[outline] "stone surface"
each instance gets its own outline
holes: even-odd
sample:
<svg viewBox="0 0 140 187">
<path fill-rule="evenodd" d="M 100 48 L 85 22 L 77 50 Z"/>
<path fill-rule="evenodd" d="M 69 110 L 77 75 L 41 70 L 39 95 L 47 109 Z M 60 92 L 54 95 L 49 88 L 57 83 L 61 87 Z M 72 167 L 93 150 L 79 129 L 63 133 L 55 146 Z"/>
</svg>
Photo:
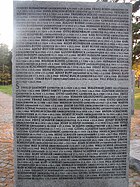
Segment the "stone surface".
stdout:
<svg viewBox="0 0 140 187">
<path fill-rule="evenodd" d="M 131 31 L 130 20 L 131 8 L 129 4 L 104 3 L 54 2 L 33 2 L 14 2 L 14 16 L 15 36 L 13 64 L 14 71 L 16 74 L 14 78 L 14 99 L 14 127 L 16 143 L 15 150 L 16 186 L 25 187 L 57 187 L 119 187 L 117 186 L 128 187 L 128 169 L 129 161 L 128 157 L 129 143 L 129 130 L 131 110 L 131 72 L 130 70 L 131 64 L 128 60 L 131 53 Z"/>
<path fill-rule="evenodd" d="M 138 172 L 139 174 L 140 172 L 140 160 L 136 159 L 137 158 L 130 157 L 130 166 L 129 167 L 134 170 Z M 131 149 L 130 150 L 131 152 Z"/>
<path fill-rule="evenodd" d="M 133 157 L 138 160 L 140 161 L 140 139 L 133 139 L 135 140 L 131 140 L 130 145 L 130 153 L 131 157 Z"/>
<path fill-rule="evenodd" d="M 4 144 L 2 147 L 1 145 L 0 154 L 0 187 L 14 187 L 13 182 L 14 184 L 13 175 L 14 177 L 13 166 L 13 153 L 12 149 L 13 145 L 13 136 L 6 136 L 5 133 L 2 133 L 0 136 L 0 145 Z M 0 113 L 2 113 L 3 112 L 4 116 L 8 115 L 8 116 L 12 115 L 12 107 L 11 102 L 12 98 L 5 94 L 0 93 L 0 106 L 3 106 L 1 107 L 0 108 Z M 135 171 L 131 169 L 129 171 L 129 187 L 140 187 L 139 183 L 140 181 L 140 174 L 139 174 Z M 138 123 L 139 117 L 138 119 L 138 115 L 140 115 L 140 111 L 136 110 L 135 109 L 135 114 L 133 117 L 133 119 L 131 125 L 131 129 L 133 128 L 134 130 L 130 132 L 133 134 L 135 129 L 135 123 Z M 8 131 L 12 132 L 13 127 L 12 123 L 9 123 L 7 126 L 5 123 L 1 123 L 0 128 L 0 132 L 4 132 L 5 130 L 5 126 L 8 133 Z M 8 143 L 10 139 L 10 143 L 7 144 L 10 146 L 4 146 L 6 144 L 2 143 L 5 142 L 7 139 Z M 10 173 L 9 170 L 6 170 L 6 166 L 8 166 L 9 169 L 10 167 Z M 3 119 L 1 115 L 0 121 L 3 121 Z M 10 159 L 5 160 L 3 159 L 5 158 L 9 158 Z M 7 157 L 7 153 L 9 152 L 9 156 Z M 11 161 L 11 165 L 6 163 L 10 163 Z M 5 102 L 8 100 L 9 100 L 9 102 Z M 4 112 L 2 111 L 5 111 L 5 114 Z M 13 119 L 9 120 L 12 121 L 12 120 Z M 133 136 L 132 136 L 133 138 L 135 137 Z M 4 104 L 7 103 L 6 105 Z M 136 138 L 138 137 L 137 135 Z M 1 141 L 3 140 L 3 142 Z"/>
</svg>

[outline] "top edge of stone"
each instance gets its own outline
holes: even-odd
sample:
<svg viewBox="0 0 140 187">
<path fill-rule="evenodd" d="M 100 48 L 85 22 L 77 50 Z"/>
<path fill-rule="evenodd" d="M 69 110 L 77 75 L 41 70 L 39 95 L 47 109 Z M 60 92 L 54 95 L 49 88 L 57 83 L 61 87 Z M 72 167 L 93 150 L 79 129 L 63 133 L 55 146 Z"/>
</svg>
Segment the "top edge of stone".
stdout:
<svg viewBox="0 0 140 187">
<path fill-rule="evenodd" d="M 83 1 L 70 1 L 72 0 L 68 1 L 31 1 L 33 0 L 25 1 L 17 0 L 13 0 L 14 6 L 18 7 L 19 6 L 26 6 L 24 7 L 31 6 L 40 7 L 44 7 L 44 5 L 47 5 L 47 7 L 61 7 L 61 8 L 65 7 L 70 8 L 75 8 L 73 7 L 78 8 L 78 7 L 81 8 L 95 8 L 93 7 L 99 8 L 97 7 L 102 8 L 110 8 L 112 7 L 118 9 L 126 9 L 124 8 L 128 9 L 128 7 L 131 11 L 132 5 L 131 3 L 120 3 L 104 2 L 99 2 Z"/>
</svg>

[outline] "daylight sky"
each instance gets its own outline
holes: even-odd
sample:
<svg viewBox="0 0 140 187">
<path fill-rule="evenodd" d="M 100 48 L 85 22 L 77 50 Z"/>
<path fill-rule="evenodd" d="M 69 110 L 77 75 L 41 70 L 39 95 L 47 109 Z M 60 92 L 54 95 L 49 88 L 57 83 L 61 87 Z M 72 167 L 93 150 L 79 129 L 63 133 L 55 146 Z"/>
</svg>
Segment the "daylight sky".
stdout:
<svg viewBox="0 0 140 187">
<path fill-rule="evenodd" d="M 0 0 L 0 43 L 4 43 L 8 45 L 9 49 L 12 49 L 13 33 L 13 0 Z M 71 1 L 85 1 L 90 2 L 88 1 L 92 2 L 97 0 L 68 0 Z M 125 0 L 127 2 L 135 2 L 135 0 Z M 136 14 L 139 16 L 140 16 L 140 12 L 139 10 Z M 119 2 L 122 2 L 123 0 L 119 0 Z M 66 0 L 60 0 L 63 1 L 68 1 Z M 51 1 L 55 1 L 53 0 L 48 0 Z"/>
</svg>

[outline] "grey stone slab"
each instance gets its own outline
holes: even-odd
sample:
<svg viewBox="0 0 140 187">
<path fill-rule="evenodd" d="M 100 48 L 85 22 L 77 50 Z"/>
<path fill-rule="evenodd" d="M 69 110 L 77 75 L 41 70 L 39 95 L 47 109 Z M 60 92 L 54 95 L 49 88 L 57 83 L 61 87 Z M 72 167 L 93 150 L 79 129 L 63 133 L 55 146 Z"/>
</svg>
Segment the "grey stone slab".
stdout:
<svg viewBox="0 0 140 187">
<path fill-rule="evenodd" d="M 129 136 L 131 109 L 131 47 L 131 4 L 125 4 L 112 3 L 64 2 L 34 2 L 14 2 L 14 29 L 13 74 L 14 131 L 15 175 L 16 187 L 86 187 L 128 187 L 129 152 Z"/>
<path fill-rule="evenodd" d="M 130 166 L 129 167 L 139 173 L 140 173 L 140 160 L 137 159 L 133 157 L 130 157 Z"/>
<path fill-rule="evenodd" d="M 46 180 L 48 181 L 41 180 L 37 180 L 33 181 L 27 180 L 18 181 L 17 186 L 20 187 L 25 187 L 23 186 L 29 187 L 33 186 L 34 187 L 40 187 L 38 186 L 45 187 L 76 187 L 94 187 L 105 187 L 103 186 L 110 187 L 115 187 L 122 186 L 120 187 L 126 186 L 128 185 L 128 181 L 125 179 L 112 179 L 102 180 L 104 179 L 96 180 L 86 180 L 80 179 L 82 180 Z"/>
<path fill-rule="evenodd" d="M 138 160 L 140 160 L 140 140 L 138 139 L 134 140 L 131 140 L 130 143 L 130 156 Z"/>
</svg>

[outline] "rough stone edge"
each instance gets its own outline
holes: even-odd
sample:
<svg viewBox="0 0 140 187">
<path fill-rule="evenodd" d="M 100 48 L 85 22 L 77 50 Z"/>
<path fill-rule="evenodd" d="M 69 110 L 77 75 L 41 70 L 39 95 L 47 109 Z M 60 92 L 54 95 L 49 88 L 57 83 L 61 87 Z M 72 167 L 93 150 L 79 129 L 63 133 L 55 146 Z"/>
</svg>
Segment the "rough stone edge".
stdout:
<svg viewBox="0 0 140 187">
<path fill-rule="evenodd" d="M 130 157 L 129 168 L 134 170 L 135 171 L 140 174 L 140 160 L 137 159 L 133 157 Z"/>
</svg>

